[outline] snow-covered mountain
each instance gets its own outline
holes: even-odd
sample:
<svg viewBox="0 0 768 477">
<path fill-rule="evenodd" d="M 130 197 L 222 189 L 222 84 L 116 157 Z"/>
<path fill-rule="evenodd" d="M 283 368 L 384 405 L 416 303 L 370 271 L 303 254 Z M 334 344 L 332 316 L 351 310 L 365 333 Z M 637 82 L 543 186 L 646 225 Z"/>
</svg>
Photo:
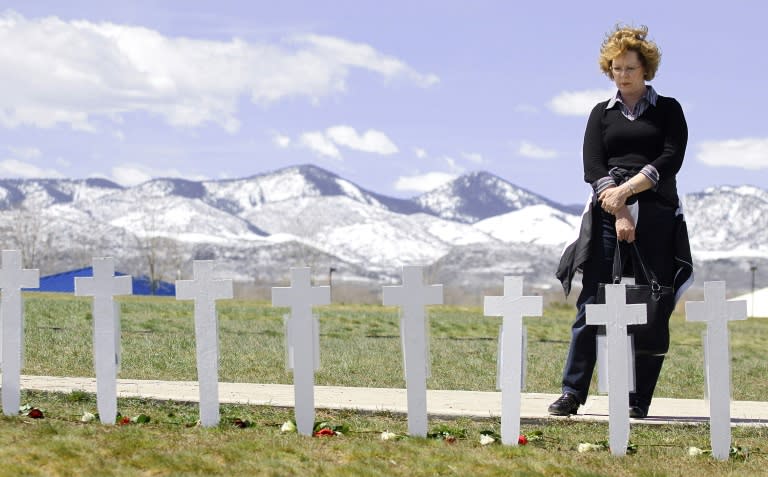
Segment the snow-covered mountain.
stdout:
<svg viewBox="0 0 768 477">
<path fill-rule="evenodd" d="M 431 263 L 458 244 L 493 242 L 491 237 L 469 225 L 444 220 L 424 213 L 400 214 L 378 206 L 360 202 L 348 196 L 322 196 L 269 203 L 243 214 L 249 221 L 261 229 L 274 233 L 288 233 L 301 238 L 303 242 L 352 262 L 365 264 L 378 270 L 388 267 L 419 263 Z"/>
<path fill-rule="evenodd" d="M 450 252 L 442 257 L 430 267 L 430 279 L 435 283 L 440 283 L 457 293 L 467 295 L 454 302 L 472 302 L 471 297 L 475 298 L 474 303 L 478 303 L 478 298 L 491 289 L 501 289 L 503 285 L 503 277 L 507 275 L 525 276 L 525 286 L 539 290 L 559 290 L 559 283 L 553 277 L 559 260 L 559 250 L 552 247 L 520 242 L 495 242 L 486 244 L 474 244 L 454 247 Z"/>
<path fill-rule="evenodd" d="M 407 214 L 421 211 L 420 207 L 412 201 L 389 197 L 366 190 L 328 171 L 312 165 L 303 165 L 282 169 L 274 172 L 261 174 L 242 179 L 207 181 L 200 183 L 205 190 L 205 197 L 201 198 L 215 207 L 239 215 L 247 215 L 265 205 L 295 200 L 322 197 L 346 197 L 360 203 L 402 214 Z"/>
<path fill-rule="evenodd" d="M 516 186 L 487 172 L 471 172 L 433 191 L 412 199 L 391 198 L 368 190 L 319 167 L 304 165 L 238 179 L 199 182 L 173 178 L 156 179 L 128 189 L 102 179 L 72 180 L 0 180 L 0 239 L 3 247 L 21 248 L 32 254 L 44 274 L 86 264 L 92 256 L 109 254 L 121 257 L 126 264 L 141 273 L 150 251 L 169 276 L 187 272 L 193 259 L 216 259 L 222 269 L 238 280 L 273 280 L 285 277 L 290 266 L 333 267 L 349 279 L 374 280 L 397 279 L 400 265 L 425 265 L 446 284 L 480 290 L 499 281 L 504 274 L 524 274 L 541 287 L 556 285 L 553 274 L 562 245 L 575 235 L 581 219 L 567 207 Z M 686 215 L 699 279 L 728 279 L 742 284 L 751 266 L 768 267 L 768 192 L 755 187 L 718 187 L 685 197 Z"/>
<path fill-rule="evenodd" d="M 474 223 L 484 219 L 519 210 L 533 205 L 546 205 L 554 209 L 564 211 L 566 208 L 545 198 L 514 185 L 492 174 L 485 172 L 470 172 L 434 190 L 417 197 L 415 201 L 419 204 L 428 212 L 445 219 L 467 223 Z"/>
<path fill-rule="evenodd" d="M 708 189 L 700 193 L 689 194 L 685 197 L 684 206 L 692 247 L 696 252 L 712 256 L 718 254 L 722 256 L 764 254 L 768 249 L 768 195 L 768 191 L 752 186 L 743 186 L 737 187 L 723 186 Z"/>
<path fill-rule="evenodd" d="M 123 190 L 121 186 L 105 179 L 90 179 L 75 180 L 67 179 L 34 179 L 30 180 L 14 179 L 0 179 L 0 210 L 12 209 L 23 204 L 29 207 L 40 208 L 59 203 L 67 203 L 96 198 Z"/>
<path fill-rule="evenodd" d="M 517 242 L 544 245 L 554 245 L 561 246 L 568 239 L 575 239 L 575 234 L 580 225 L 581 217 L 554 208 L 545 204 L 539 204 L 526 207 L 510 212 L 485 219 L 475 223 L 474 227 L 489 234 L 493 237 L 504 242 Z"/>
</svg>

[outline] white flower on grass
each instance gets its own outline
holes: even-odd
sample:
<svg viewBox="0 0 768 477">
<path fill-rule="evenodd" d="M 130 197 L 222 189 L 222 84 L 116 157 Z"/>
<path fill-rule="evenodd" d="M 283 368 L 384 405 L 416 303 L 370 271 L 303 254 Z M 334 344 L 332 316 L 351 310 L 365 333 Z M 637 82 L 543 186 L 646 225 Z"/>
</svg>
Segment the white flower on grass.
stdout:
<svg viewBox="0 0 768 477">
<path fill-rule="evenodd" d="M 280 429 L 281 432 L 296 432 L 296 426 L 293 421 L 288 420 L 290 421 L 285 421 L 282 425 Z"/>
<path fill-rule="evenodd" d="M 382 440 L 394 440 L 397 438 L 397 434 L 387 431 L 383 431 L 380 436 L 381 441 Z"/>
<path fill-rule="evenodd" d="M 85 412 L 81 418 L 81 422 L 86 422 L 84 423 L 90 422 L 96 419 L 96 418 L 95 414 L 89 412 Z"/>
<path fill-rule="evenodd" d="M 480 436 L 480 444 L 484 446 L 490 444 L 491 444 L 497 440 L 490 435 L 484 434 Z"/>
<path fill-rule="evenodd" d="M 597 444 L 587 443 L 580 443 L 577 448 L 577 451 L 580 453 L 595 451 L 603 449 L 603 446 Z"/>
<path fill-rule="evenodd" d="M 688 455 L 691 456 L 698 456 L 703 454 L 704 452 L 703 450 L 697 447 L 688 447 Z"/>
</svg>

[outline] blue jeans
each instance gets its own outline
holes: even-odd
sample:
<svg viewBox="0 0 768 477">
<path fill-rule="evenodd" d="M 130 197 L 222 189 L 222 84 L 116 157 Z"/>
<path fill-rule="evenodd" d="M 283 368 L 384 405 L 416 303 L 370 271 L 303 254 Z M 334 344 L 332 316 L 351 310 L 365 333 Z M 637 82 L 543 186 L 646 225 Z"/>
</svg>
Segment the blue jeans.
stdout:
<svg viewBox="0 0 768 477">
<path fill-rule="evenodd" d="M 597 207 L 594 210 L 592 239 L 590 257 L 583 267 L 582 290 L 578 298 L 576 319 L 572 326 L 571 342 L 563 373 L 562 390 L 574 394 L 583 405 L 586 400 L 597 357 L 596 344 L 598 326 L 586 324 L 586 304 L 594 303 L 599 283 L 611 283 L 613 257 L 617 242 L 614 217 Z M 667 250 L 673 228 L 655 227 L 643 238 L 641 226 L 653 214 L 660 215 L 674 214 L 674 210 L 645 203 L 641 205 L 637 231 L 638 245 L 650 267 L 655 271 L 662 284 L 671 284 L 673 271 L 669 265 L 672 261 Z M 643 407 L 646 411 L 650 404 L 664 360 L 664 355 L 635 355 L 635 392 L 630 393 L 630 405 Z M 642 284 L 645 280 L 638 276 L 635 281 Z M 629 256 L 629 248 L 622 256 Z M 622 251 L 627 244 L 622 242 Z"/>
</svg>

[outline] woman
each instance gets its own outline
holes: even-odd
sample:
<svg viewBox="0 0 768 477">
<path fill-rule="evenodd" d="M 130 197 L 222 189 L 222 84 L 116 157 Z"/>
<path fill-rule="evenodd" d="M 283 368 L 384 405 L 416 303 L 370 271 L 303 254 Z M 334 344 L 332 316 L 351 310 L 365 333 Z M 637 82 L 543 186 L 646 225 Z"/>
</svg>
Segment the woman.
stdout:
<svg viewBox="0 0 768 477">
<path fill-rule="evenodd" d="M 647 82 L 654 78 L 662 55 L 657 46 L 647 39 L 647 27 L 635 28 L 619 26 L 607 35 L 601 47 L 599 62 L 601 70 L 616 84 L 617 91 L 614 97 L 595 106 L 588 119 L 583 146 L 584 180 L 592 185 L 594 192 L 584 214 L 579 238 L 565 249 L 557 273 L 567 295 L 574 272 L 582 270 L 582 290 L 577 301 L 577 313 L 563 374 L 562 395 L 548 409 L 552 415 L 574 415 L 581 404 L 585 403 L 595 364 L 597 327 L 586 324 L 586 304 L 594 303 L 599 283 L 610 283 L 615 247 L 620 245 L 623 257 L 630 257 L 629 243 L 635 241 L 646 265 L 655 272 L 661 284 L 674 287 L 677 299 L 692 280 L 692 270 L 687 233 L 677 193 L 676 176 L 681 167 L 687 143 L 687 126 L 681 106 L 674 98 L 660 96 Z M 630 417 L 646 418 L 665 355 L 635 353 L 635 390 L 629 395 Z M 643 275 L 636 275 L 636 283 L 646 283 Z"/>
</svg>

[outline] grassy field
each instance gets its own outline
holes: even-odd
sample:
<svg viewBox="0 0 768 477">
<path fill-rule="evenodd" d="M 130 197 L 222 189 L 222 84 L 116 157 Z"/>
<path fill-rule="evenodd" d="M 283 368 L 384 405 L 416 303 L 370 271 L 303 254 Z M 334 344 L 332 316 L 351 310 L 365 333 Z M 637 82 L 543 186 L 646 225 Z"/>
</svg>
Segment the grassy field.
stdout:
<svg viewBox="0 0 768 477">
<path fill-rule="evenodd" d="M 320 320 L 321 368 L 316 377 L 316 384 L 370 387 L 404 387 L 398 308 L 367 305 L 334 305 L 315 308 Z M 141 379 L 196 380 L 193 310 L 191 303 L 172 299 L 131 297 L 120 300 L 122 312 L 122 369 L 119 377 Z M 495 390 L 497 339 L 501 318 L 483 316 L 481 308 L 429 307 L 432 363 L 432 376 L 428 383 L 429 389 Z M 93 376 L 91 308 L 88 300 L 65 295 L 31 294 L 26 298 L 26 344 L 24 373 L 34 375 Z M 220 337 L 220 381 L 292 384 L 292 377 L 284 366 L 283 316 L 288 309 L 275 308 L 264 302 L 223 301 L 218 305 Z M 547 307 L 543 317 L 525 318 L 528 331 L 527 392 L 559 392 L 562 367 L 567 349 L 573 310 L 569 305 L 554 304 Z M 701 323 L 685 322 L 683 316 L 675 314 L 671 322 L 672 343 L 656 394 L 661 397 L 698 398 L 703 396 L 704 380 L 701 334 L 705 326 Z M 764 400 L 768 393 L 768 361 L 764 352 L 768 347 L 768 321 L 755 319 L 731 323 L 733 370 L 733 398 L 739 400 Z"/>
<path fill-rule="evenodd" d="M 607 440 L 607 425 L 558 420 L 524 424 L 522 431 L 532 438 L 528 445 L 514 448 L 479 444 L 481 430 L 498 431 L 498 420 L 430 420 L 430 432 L 452 435 L 456 440 L 410 438 L 394 441 L 380 441 L 382 430 L 404 435 L 407 427 L 405 416 L 321 411 L 317 417 L 348 428 L 342 437 L 312 438 L 280 432 L 280 425 L 293 417 L 290 409 L 247 406 L 222 406 L 222 425 L 214 429 L 196 428 L 197 405 L 139 400 L 120 400 L 119 409 L 124 416 L 149 415 L 150 423 L 113 426 L 79 422 L 84 412 L 95 412 L 95 397 L 80 392 L 67 395 L 25 392 L 21 402 L 44 410 L 45 419 L 0 417 L 0 475 L 554 475 L 577 476 L 608 475 L 679 475 L 720 476 L 767 475 L 768 428 L 734 428 L 734 444 L 742 449 L 728 462 L 717 462 L 706 456 L 690 457 L 688 447 L 708 448 L 708 426 L 665 426 L 633 425 L 631 439 L 638 451 L 624 458 L 613 458 L 607 450 L 578 453 L 578 443 Z M 315 382 L 324 385 L 404 387 L 399 339 L 398 309 L 378 306 L 335 305 L 317 308 L 321 330 L 321 365 Z M 122 378 L 195 380 L 192 304 L 171 299 L 129 297 L 120 300 L 122 313 Z M 26 298 L 26 342 L 24 375 L 93 376 L 91 301 L 64 295 L 28 294 Z M 479 308 L 429 307 L 432 365 L 431 389 L 494 390 L 497 336 L 500 318 L 483 317 Z M 287 311 L 262 302 L 224 301 L 219 304 L 221 357 L 220 381 L 291 384 L 291 376 L 284 368 L 283 316 Z M 572 306 L 548 305 L 542 318 L 527 318 L 529 352 L 527 392 L 558 392 L 561 369 L 568 343 Z M 733 398 L 743 400 L 765 400 L 768 383 L 768 320 L 751 320 L 732 324 Z M 656 396 L 698 398 L 703 396 L 701 324 L 686 323 L 681 315 L 672 319 L 672 345 Z M 233 425 L 236 420 L 254 424 L 244 428 Z"/>
</svg>

